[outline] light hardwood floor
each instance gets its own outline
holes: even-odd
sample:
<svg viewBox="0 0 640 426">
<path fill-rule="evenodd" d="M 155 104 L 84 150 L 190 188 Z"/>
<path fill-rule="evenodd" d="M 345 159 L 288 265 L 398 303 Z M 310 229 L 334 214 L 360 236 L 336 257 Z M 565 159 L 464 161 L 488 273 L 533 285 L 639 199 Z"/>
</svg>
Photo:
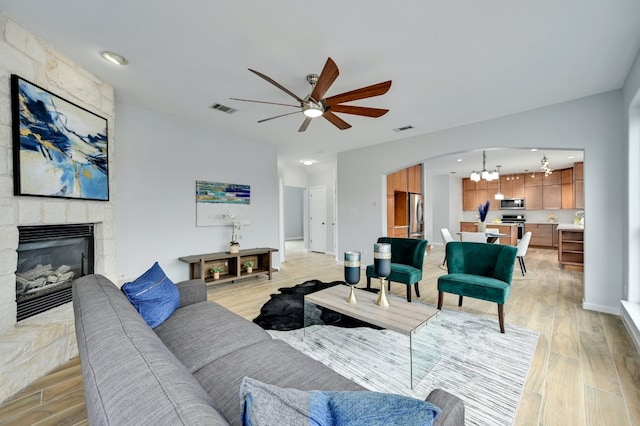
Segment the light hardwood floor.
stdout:
<svg viewBox="0 0 640 426">
<path fill-rule="evenodd" d="M 515 425 L 640 425 L 640 356 L 619 317 L 584 310 L 580 307 L 582 298 L 582 272 L 559 269 L 555 251 L 531 248 L 525 258 L 529 272 L 526 279 L 516 278 L 513 283 L 513 292 L 505 307 L 506 322 L 541 332 L 515 422 Z M 0 408 L 0 425 L 82 425 L 87 424 L 82 392 L 79 359 L 74 359 L 6 401 Z M 287 260 L 272 281 L 262 278 L 211 286 L 208 291 L 209 297 L 248 319 L 258 316 L 260 308 L 279 287 L 291 286 L 313 278 L 329 281 L 342 279 L 344 269 L 330 256 L 297 250 L 298 244 L 292 243 L 287 252 Z M 426 259 L 423 279 L 420 284 L 421 301 L 434 304 L 437 300 L 436 280 L 445 271 L 439 267 L 443 259 L 443 248 L 437 245 Z M 463 308 L 457 308 L 457 295 L 445 295 L 446 309 L 459 309 L 498 320 L 495 304 L 466 298 Z M 391 292 L 405 298 L 405 286 L 395 283 Z M 367 282 L 362 278 L 360 287 Z"/>
</svg>

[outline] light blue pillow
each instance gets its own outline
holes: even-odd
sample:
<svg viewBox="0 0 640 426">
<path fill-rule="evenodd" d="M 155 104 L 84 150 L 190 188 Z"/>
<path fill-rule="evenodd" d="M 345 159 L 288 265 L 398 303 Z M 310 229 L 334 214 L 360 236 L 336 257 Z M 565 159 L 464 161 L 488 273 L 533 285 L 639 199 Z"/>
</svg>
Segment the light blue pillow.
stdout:
<svg viewBox="0 0 640 426">
<path fill-rule="evenodd" d="M 274 424 L 324 426 L 336 425 L 345 426 L 388 426 L 392 425 L 413 426 L 432 425 L 433 421 L 440 414 L 441 409 L 428 402 L 404 396 L 366 391 L 347 391 L 343 392 L 325 391 L 303 391 L 295 389 L 283 388 L 263 383 L 257 380 L 245 377 L 242 383 L 240 392 L 243 426 L 270 426 Z"/>
<path fill-rule="evenodd" d="M 180 299 L 179 291 L 175 284 L 168 278 L 157 262 L 154 265 L 134 281 L 125 283 L 122 287 L 122 290 L 135 308 L 141 315 L 150 327 L 155 328 L 163 322 L 179 307 Z"/>
</svg>

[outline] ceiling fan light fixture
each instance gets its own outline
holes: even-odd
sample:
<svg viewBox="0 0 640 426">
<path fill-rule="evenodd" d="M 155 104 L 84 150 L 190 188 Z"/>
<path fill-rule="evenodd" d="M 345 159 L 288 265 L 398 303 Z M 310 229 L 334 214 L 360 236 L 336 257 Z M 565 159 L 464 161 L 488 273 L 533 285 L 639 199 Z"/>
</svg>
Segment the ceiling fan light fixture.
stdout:
<svg viewBox="0 0 640 426">
<path fill-rule="evenodd" d="M 307 117 L 311 118 L 315 118 L 320 116 L 323 115 L 324 111 L 319 107 L 314 105 L 310 105 L 306 107 L 305 107 L 303 111 L 303 114 Z"/>
</svg>

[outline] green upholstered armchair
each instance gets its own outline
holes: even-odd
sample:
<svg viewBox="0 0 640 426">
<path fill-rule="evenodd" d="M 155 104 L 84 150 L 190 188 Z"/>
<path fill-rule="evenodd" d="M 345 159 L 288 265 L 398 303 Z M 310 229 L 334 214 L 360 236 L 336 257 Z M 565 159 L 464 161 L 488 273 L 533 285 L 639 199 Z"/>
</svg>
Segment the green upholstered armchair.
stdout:
<svg viewBox="0 0 640 426">
<path fill-rule="evenodd" d="M 407 288 L 407 301 L 411 303 L 411 286 L 415 286 L 416 296 L 420 297 L 418 284 L 422 277 L 422 271 L 425 253 L 428 244 L 427 240 L 406 238 L 379 237 L 377 242 L 391 244 L 391 274 L 386 278 L 389 283 L 389 290 L 392 282 L 405 284 Z M 368 265 L 366 270 L 367 280 L 367 288 L 371 288 L 371 278 L 377 278 L 373 265 Z"/>
<path fill-rule="evenodd" d="M 446 244 L 446 253 L 448 269 L 448 274 L 438 277 L 438 309 L 442 308 L 444 292 L 458 294 L 459 298 L 458 306 L 462 306 L 464 296 L 490 301 L 498 304 L 498 314 L 501 333 L 504 333 L 504 311 L 503 306 L 511 292 L 511 285 L 517 249 L 513 246 L 482 243 L 464 242 L 454 242 Z"/>
</svg>

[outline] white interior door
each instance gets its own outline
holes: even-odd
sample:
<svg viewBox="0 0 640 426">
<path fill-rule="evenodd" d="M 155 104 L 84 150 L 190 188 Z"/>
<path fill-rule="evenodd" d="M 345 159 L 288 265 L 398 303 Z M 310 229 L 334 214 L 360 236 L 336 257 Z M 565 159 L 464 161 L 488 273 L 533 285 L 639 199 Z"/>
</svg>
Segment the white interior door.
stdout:
<svg viewBox="0 0 640 426">
<path fill-rule="evenodd" d="M 310 251 L 326 253 L 326 187 L 324 186 L 310 187 Z"/>
</svg>

